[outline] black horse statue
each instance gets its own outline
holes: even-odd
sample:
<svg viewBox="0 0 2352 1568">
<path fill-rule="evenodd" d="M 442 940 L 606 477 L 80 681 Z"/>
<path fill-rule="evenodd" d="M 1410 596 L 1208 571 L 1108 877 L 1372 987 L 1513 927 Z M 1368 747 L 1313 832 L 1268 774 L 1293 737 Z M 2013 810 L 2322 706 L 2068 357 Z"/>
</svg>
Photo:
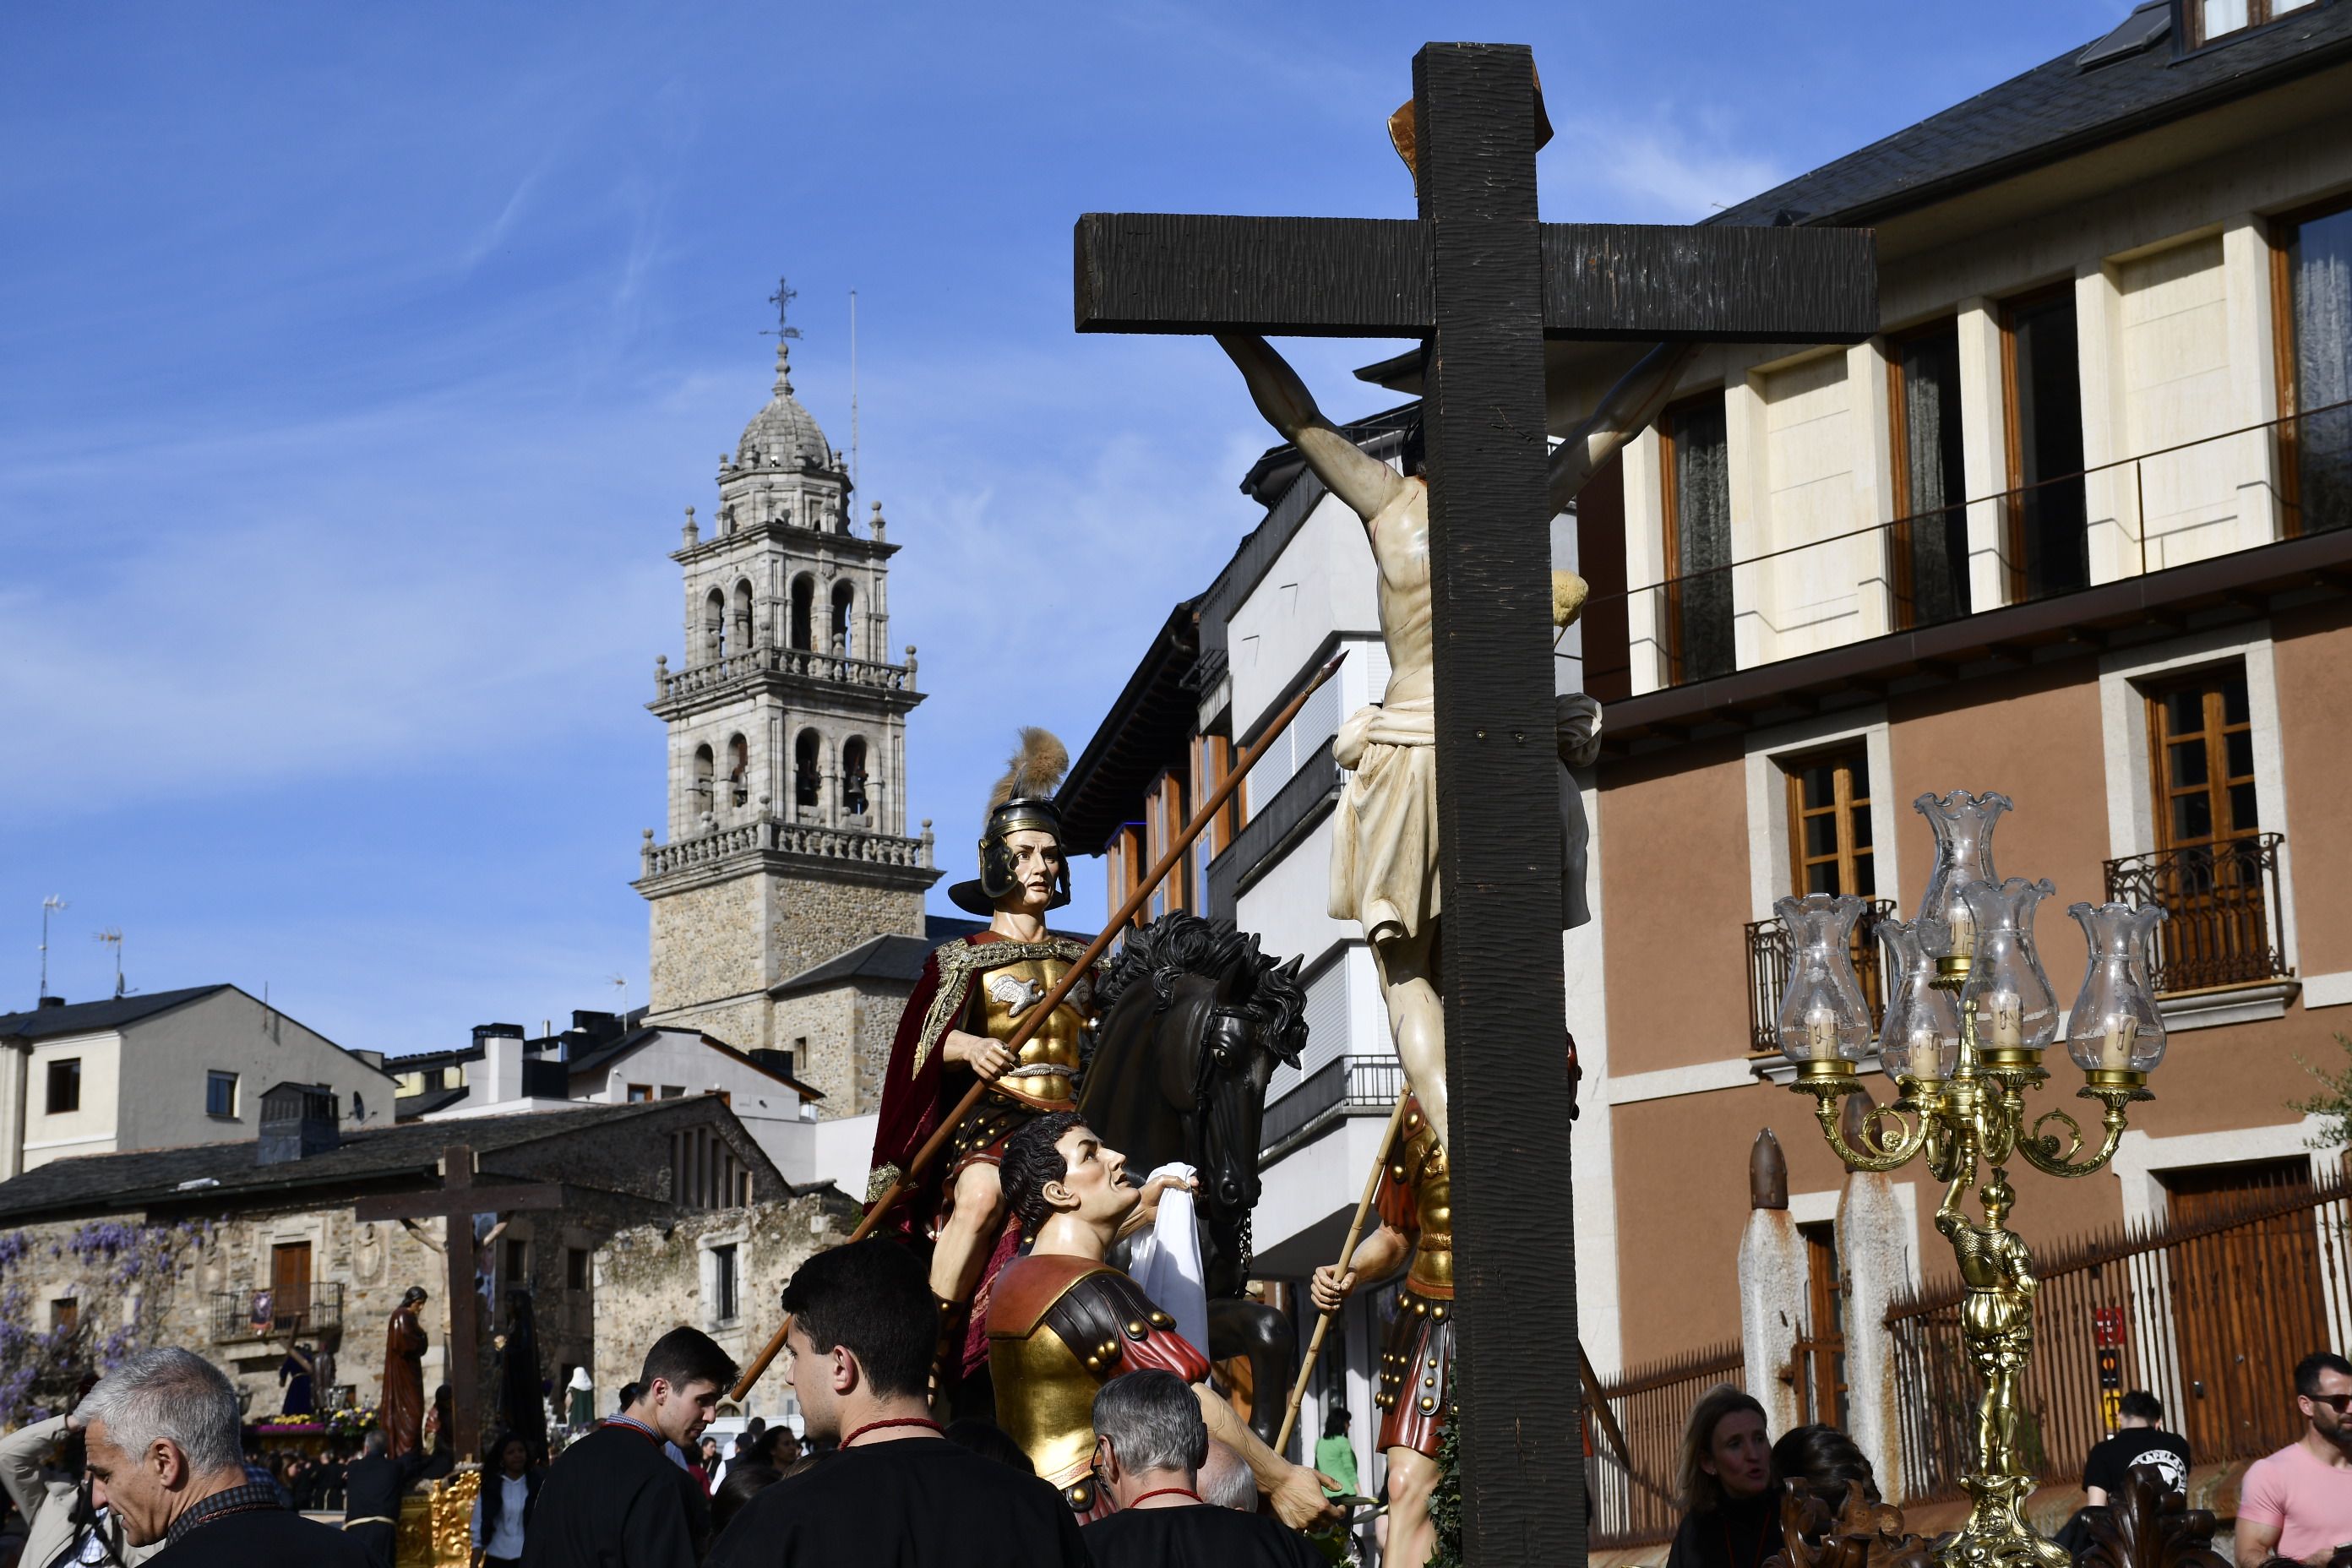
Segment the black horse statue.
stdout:
<svg viewBox="0 0 2352 1568">
<path fill-rule="evenodd" d="M 1199 1217 L 1213 1360 L 1247 1357 L 1255 1388 L 1251 1426 L 1271 1444 L 1296 1367 L 1296 1336 L 1286 1315 L 1244 1295 L 1251 1265 L 1250 1215 L 1260 1194 L 1260 1134 L 1268 1081 L 1277 1062 L 1297 1066 L 1307 1033 L 1297 958 L 1282 964 L 1261 954 L 1256 937 L 1180 910 L 1130 933 L 1097 979 L 1097 1024 L 1078 1107 L 1105 1142 L 1127 1154 L 1129 1169 L 1139 1175 L 1180 1160 L 1200 1173 L 1195 1209 Z"/>
</svg>

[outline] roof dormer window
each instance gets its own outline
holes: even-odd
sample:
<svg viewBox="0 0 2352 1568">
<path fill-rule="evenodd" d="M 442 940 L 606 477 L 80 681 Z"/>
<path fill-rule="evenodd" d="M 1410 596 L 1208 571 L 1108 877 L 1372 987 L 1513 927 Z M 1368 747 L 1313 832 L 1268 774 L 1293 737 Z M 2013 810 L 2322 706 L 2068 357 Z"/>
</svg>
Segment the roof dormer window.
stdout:
<svg viewBox="0 0 2352 1568">
<path fill-rule="evenodd" d="M 2184 41 L 2189 49 L 2195 49 L 2235 33 L 2267 25 L 2292 12 L 2315 4 L 2316 0 L 2182 0 L 2189 36 Z"/>
</svg>

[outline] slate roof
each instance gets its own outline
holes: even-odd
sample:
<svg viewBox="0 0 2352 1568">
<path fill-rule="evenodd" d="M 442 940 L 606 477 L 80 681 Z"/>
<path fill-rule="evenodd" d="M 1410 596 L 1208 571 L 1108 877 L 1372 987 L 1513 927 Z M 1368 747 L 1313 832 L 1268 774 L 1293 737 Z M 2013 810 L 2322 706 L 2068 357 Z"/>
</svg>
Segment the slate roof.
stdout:
<svg viewBox="0 0 2352 1568">
<path fill-rule="evenodd" d="M 460 1142 L 476 1150 L 485 1172 L 493 1171 L 492 1155 L 590 1128 L 701 1104 L 703 1096 L 620 1105 L 585 1105 L 574 1110 L 482 1117 L 459 1123 L 400 1123 L 387 1129 L 346 1131 L 339 1148 L 274 1164 L 257 1164 L 257 1140 L 86 1156 L 51 1162 L 0 1184 L 0 1219 L 14 1223 L 45 1215 L 100 1212 L 178 1203 L 211 1205 L 239 1201 L 278 1201 L 288 1193 L 308 1187 L 370 1185 L 404 1179 L 432 1181 L 445 1146 Z M 194 1189 L 184 1184 L 209 1178 L 208 1185 Z"/>
<path fill-rule="evenodd" d="M 9 1014 L 0 1016 L 0 1037 L 37 1039 L 112 1029 L 146 1018 L 222 991 L 236 989 L 227 984 L 216 984 Z"/>
<path fill-rule="evenodd" d="M 2084 67 L 2105 39 L 2074 49 L 1937 114 L 1708 218 L 1710 224 L 1769 225 L 1780 221 L 1845 225 L 1869 224 L 2252 94 L 2352 58 L 2352 5 L 2322 3 L 2298 10 L 2266 26 L 2226 37 L 2178 58 L 2168 39 Z"/>
<path fill-rule="evenodd" d="M 926 958 L 939 943 L 924 938 L 888 934 L 876 936 L 830 959 L 790 977 L 770 989 L 771 997 L 780 997 L 861 979 L 912 983 L 919 977 Z"/>
</svg>

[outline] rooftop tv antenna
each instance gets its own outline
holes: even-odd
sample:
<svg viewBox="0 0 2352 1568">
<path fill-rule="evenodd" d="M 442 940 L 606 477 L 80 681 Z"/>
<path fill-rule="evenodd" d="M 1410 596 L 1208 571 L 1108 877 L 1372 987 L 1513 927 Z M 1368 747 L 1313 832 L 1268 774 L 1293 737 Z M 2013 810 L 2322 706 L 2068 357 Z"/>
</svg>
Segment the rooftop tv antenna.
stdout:
<svg viewBox="0 0 2352 1568">
<path fill-rule="evenodd" d="M 46 996 L 48 993 L 47 979 L 47 961 L 48 950 L 48 929 L 52 912 L 61 912 L 68 907 L 67 900 L 58 894 L 45 897 L 42 905 L 42 939 L 40 946 L 40 985 L 36 996 Z"/>
<path fill-rule="evenodd" d="M 112 947 L 114 953 L 116 975 L 113 995 L 119 1000 L 126 994 L 122 965 L 122 950 L 123 935 L 120 929 L 110 927 L 93 932 L 94 941 Z"/>
<path fill-rule="evenodd" d="M 608 977 L 609 983 L 615 987 L 618 993 L 619 1004 L 616 1012 L 618 1017 L 625 1024 L 627 1013 L 626 996 L 627 993 L 627 979 L 625 974 L 616 973 Z"/>
</svg>

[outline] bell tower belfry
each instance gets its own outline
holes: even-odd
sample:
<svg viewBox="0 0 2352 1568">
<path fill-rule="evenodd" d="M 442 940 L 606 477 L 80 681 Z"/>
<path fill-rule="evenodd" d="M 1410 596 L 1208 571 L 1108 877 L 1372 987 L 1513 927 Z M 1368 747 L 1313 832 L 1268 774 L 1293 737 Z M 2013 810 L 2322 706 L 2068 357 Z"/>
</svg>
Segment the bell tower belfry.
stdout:
<svg viewBox="0 0 2352 1568">
<path fill-rule="evenodd" d="M 852 528 L 850 478 L 792 388 L 787 344 L 779 341 L 772 395 L 719 465 L 718 507 L 706 534 L 689 507 L 676 560 L 685 577 L 684 658 L 678 669 L 657 658 L 652 711 L 667 724 L 669 810 L 663 841 L 646 829 L 636 889 L 651 903 L 650 1023 L 692 1026 L 743 1051 L 792 1047 L 774 1037 L 771 987 L 877 935 L 924 935 L 923 892 L 937 879 L 930 833 L 907 834 L 905 717 L 917 703 L 915 648 L 890 661 L 887 585 L 891 545 L 878 502 L 862 531 Z"/>
</svg>

